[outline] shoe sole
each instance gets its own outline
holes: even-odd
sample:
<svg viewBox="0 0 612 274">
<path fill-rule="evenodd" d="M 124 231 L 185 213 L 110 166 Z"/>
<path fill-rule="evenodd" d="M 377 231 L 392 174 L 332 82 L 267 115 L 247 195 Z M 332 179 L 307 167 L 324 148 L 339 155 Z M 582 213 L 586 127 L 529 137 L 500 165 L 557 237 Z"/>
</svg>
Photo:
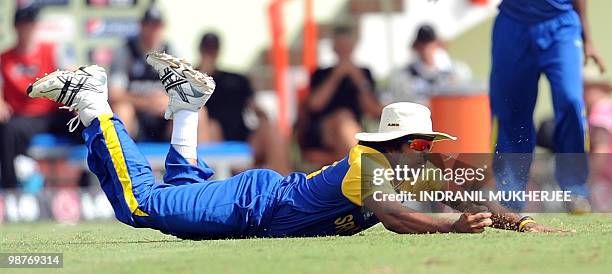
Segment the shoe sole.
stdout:
<svg viewBox="0 0 612 274">
<path fill-rule="evenodd" d="M 147 54 L 147 58 L 153 58 L 156 62 L 161 63 L 173 68 L 177 69 L 182 68 L 186 78 L 190 84 L 205 89 L 203 92 L 209 94 L 213 93 L 207 90 L 210 88 L 206 80 L 209 76 L 192 68 L 191 64 L 185 61 L 164 53 L 155 52 Z"/>
</svg>

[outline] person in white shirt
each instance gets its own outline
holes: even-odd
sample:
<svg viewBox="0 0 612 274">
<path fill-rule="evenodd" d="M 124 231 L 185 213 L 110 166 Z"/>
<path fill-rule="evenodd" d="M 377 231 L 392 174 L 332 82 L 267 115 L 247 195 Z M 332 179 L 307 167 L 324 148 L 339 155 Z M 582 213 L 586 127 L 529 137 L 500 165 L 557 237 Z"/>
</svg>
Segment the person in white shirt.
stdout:
<svg viewBox="0 0 612 274">
<path fill-rule="evenodd" d="M 383 101 L 408 101 L 428 105 L 430 98 L 437 87 L 454 85 L 458 82 L 471 79 L 471 72 L 469 68 L 462 63 L 454 62 L 445 50 L 433 27 L 429 25 L 423 25 L 418 28 L 417 34 L 412 44 L 411 49 L 416 55 L 412 62 L 396 71 L 392 75 L 389 80 L 388 93 L 384 96 Z"/>
</svg>

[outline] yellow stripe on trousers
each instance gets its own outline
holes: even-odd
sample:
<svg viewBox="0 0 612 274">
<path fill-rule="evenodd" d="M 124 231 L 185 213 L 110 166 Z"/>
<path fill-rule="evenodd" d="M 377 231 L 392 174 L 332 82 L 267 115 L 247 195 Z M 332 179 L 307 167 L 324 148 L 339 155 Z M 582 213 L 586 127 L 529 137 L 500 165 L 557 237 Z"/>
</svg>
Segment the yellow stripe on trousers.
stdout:
<svg viewBox="0 0 612 274">
<path fill-rule="evenodd" d="M 587 124 L 584 129 L 584 150 L 586 153 L 590 152 L 590 134 L 589 127 Z M 581 113 L 582 117 L 586 122 L 587 119 L 587 115 L 586 110 L 587 109 L 583 108 Z"/>
<path fill-rule="evenodd" d="M 111 119 L 114 115 L 110 114 L 103 114 L 98 117 L 100 125 L 113 165 L 123 189 L 124 198 L 132 213 L 137 216 L 147 216 L 149 215 L 138 208 L 138 202 L 135 197 L 132 190 L 132 183 L 129 175 L 124 156 L 118 136 L 117 132 Z"/>
</svg>

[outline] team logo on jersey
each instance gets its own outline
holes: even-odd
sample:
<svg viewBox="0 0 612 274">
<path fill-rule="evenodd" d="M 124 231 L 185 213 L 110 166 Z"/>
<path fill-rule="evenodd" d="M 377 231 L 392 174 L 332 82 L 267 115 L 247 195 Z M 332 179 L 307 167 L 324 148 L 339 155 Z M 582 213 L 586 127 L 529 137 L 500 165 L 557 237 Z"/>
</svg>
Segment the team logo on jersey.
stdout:
<svg viewBox="0 0 612 274">
<path fill-rule="evenodd" d="M 38 66 L 34 65 L 29 65 L 21 64 L 17 63 L 19 64 L 15 64 L 11 73 L 15 78 L 25 77 L 29 78 L 33 78 L 37 76 L 39 74 L 39 70 Z"/>
<path fill-rule="evenodd" d="M 338 217 L 334 222 L 336 231 L 337 234 L 342 235 L 351 235 L 356 233 L 362 230 L 362 228 L 355 222 L 355 218 L 352 214 L 348 214 L 348 215 L 342 217 Z"/>
</svg>

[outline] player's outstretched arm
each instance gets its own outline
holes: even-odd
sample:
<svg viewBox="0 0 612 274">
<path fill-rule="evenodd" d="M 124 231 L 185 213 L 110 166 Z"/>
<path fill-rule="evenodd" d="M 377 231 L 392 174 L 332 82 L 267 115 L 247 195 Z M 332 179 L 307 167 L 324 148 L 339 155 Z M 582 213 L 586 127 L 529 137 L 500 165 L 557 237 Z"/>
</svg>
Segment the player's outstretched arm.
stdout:
<svg viewBox="0 0 612 274">
<path fill-rule="evenodd" d="M 374 212 L 375 216 L 379 219 L 388 230 L 403 234 L 432 233 L 438 232 L 443 233 L 453 232 L 460 233 L 479 233 L 484 231 L 484 228 L 492 224 L 491 213 L 463 213 L 459 219 L 455 221 L 439 218 L 435 218 L 419 212 L 403 207 L 399 202 L 383 201 L 376 201 L 370 196 L 364 200 L 365 206 Z"/>
<path fill-rule="evenodd" d="M 444 201 L 443 203 L 460 212 L 467 213 L 473 213 L 486 212 L 491 213 L 490 219 L 493 221 L 490 227 L 498 229 L 510 230 L 522 232 L 543 232 L 547 233 L 558 232 L 571 232 L 572 230 L 554 228 L 545 226 L 537 223 L 531 218 L 527 219 L 519 214 L 495 201 L 472 202 L 468 201 Z M 452 166 L 447 166 L 439 155 L 433 155 L 429 159 L 435 166 L 443 168 L 459 168 L 474 169 L 475 167 L 459 160 L 452 162 Z M 446 184 L 446 191 L 464 191 L 479 190 L 483 192 L 482 183 L 478 181 L 468 182 L 462 185 L 452 184 Z"/>
</svg>

